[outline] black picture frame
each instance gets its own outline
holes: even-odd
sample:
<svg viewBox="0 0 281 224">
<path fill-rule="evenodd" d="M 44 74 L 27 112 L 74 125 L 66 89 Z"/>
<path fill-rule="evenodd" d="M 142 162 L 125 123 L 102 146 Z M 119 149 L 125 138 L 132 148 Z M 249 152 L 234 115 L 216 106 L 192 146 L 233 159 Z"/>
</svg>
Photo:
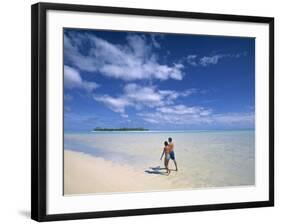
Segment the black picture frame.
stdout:
<svg viewBox="0 0 281 224">
<path fill-rule="evenodd" d="M 31 119 L 32 134 L 31 145 L 32 149 L 31 158 L 32 163 L 31 166 L 31 218 L 37 221 L 46 221 L 79 219 L 108 217 L 125 216 L 155 214 L 215 210 L 261 207 L 274 206 L 274 18 L 266 17 L 231 15 L 204 13 L 200 13 L 177 11 L 171 11 L 144 9 L 111 7 L 65 4 L 43 3 L 32 4 L 31 23 L 32 28 L 31 33 L 32 48 L 31 46 L 31 56 L 32 62 L 31 67 L 32 85 L 31 94 L 32 92 Z M 166 207 L 107 211 L 78 213 L 58 214 L 54 214 L 50 215 L 46 213 L 46 146 L 47 142 L 46 140 L 47 116 L 46 111 L 47 107 L 46 102 L 46 34 L 46 14 L 48 10 L 61 10 L 65 11 L 105 13 L 131 15 L 184 18 L 242 22 L 264 23 L 269 25 L 269 123 L 269 200 L 265 201 L 234 203 L 215 204 L 188 206 Z"/>
</svg>

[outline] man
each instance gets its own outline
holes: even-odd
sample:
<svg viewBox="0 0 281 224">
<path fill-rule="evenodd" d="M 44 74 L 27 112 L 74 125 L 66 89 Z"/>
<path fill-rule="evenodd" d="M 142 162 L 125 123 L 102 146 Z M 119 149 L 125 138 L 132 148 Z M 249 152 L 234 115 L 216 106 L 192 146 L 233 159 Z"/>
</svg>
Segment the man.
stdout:
<svg viewBox="0 0 281 224">
<path fill-rule="evenodd" d="M 178 171 L 177 162 L 176 164 L 174 149 L 174 145 L 172 141 L 172 139 L 170 136 L 168 139 L 169 145 L 169 149 L 170 159 L 172 159 L 174 163 L 176 170 L 174 171 Z"/>
</svg>

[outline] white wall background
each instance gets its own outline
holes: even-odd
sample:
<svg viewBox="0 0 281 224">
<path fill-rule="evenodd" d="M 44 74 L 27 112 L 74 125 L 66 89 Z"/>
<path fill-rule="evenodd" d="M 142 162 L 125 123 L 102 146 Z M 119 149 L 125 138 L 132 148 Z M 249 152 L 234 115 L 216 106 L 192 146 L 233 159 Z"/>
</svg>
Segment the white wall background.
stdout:
<svg viewBox="0 0 281 224">
<path fill-rule="evenodd" d="M 0 14 L 0 126 L 0 223 L 36 223 L 30 219 L 30 112 L 30 6 L 37 1 L 14 0 L 8 1 L 1 1 Z M 279 223 L 281 216 L 281 202 L 280 193 L 281 181 L 280 150 L 281 144 L 280 137 L 281 120 L 280 122 L 281 106 L 280 100 L 281 92 L 280 64 L 278 62 L 280 58 L 281 22 L 280 7 L 277 0 L 252 1 L 248 0 L 213 0 L 209 1 L 197 0 L 174 0 L 170 1 L 152 0 L 68 0 L 59 2 L 70 3 L 130 7 L 177 10 L 201 12 L 267 16 L 275 17 L 275 106 L 276 120 L 275 133 L 275 154 L 276 206 L 272 208 L 263 208 L 189 213 L 112 218 L 92 220 L 78 220 L 59 223 L 98 223 L 102 224 L 117 223 L 127 224 L 132 223 L 199 223 L 233 224 L 238 223 Z"/>
</svg>

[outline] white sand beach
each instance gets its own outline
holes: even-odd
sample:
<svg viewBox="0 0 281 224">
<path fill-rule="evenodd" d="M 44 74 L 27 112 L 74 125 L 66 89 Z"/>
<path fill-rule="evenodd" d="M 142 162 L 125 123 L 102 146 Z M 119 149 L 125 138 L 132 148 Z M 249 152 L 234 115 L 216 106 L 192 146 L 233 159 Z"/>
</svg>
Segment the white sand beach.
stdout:
<svg viewBox="0 0 281 224">
<path fill-rule="evenodd" d="M 171 189 L 174 187 L 166 177 L 166 170 L 158 170 L 164 175 L 148 175 L 142 170 L 137 170 L 128 165 L 122 165 L 108 161 L 102 158 L 96 157 L 83 153 L 65 150 L 64 155 L 64 194 L 84 194 L 95 193 L 118 192 L 133 192 L 150 190 Z"/>
</svg>

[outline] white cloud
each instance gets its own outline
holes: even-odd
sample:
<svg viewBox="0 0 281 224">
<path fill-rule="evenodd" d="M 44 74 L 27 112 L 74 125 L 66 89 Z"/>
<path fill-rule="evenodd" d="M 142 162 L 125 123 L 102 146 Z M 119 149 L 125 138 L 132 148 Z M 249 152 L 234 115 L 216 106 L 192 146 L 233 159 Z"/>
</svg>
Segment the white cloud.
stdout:
<svg viewBox="0 0 281 224">
<path fill-rule="evenodd" d="M 186 58 L 187 63 L 193 66 L 197 66 L 197 61 L 196 63 L 197 55 L 188 55 Z"/>
<path fill-rule="evenodd" d="M 195 124 L 210 123 L 211 121 L 209 117 L 200 117 L 199 115 L 195 114 L 178 114 L 172 113 L 154 112 L 152 113 L 138 113 L 139 116 L 145 121 L 155 124 L 160 124 L 179 125 L 188 125 Z"/>
<path fill-rule="evenodd" d="M 127 114 L 124 113 L 120 115 L 124 118 L 128 118 L 129 117 L 128 114 Z M 130 120 L 129 119 L 129 121 L 130 121 Z"/>
<path fill-rule="evenodd" d="M 178 125 L 195 124 L 208 123 L 212 122 L 209 116 L 212 112 L 212 110 L 201 107 L 194 106 L 192 107 L 188 107 L 184 105 L 174 105 L 172 106 L 168 106 L 160 107 L 156 108 L 156 112 L 150 113 L 152 112 L 146 113 L 139 113 L 138 115 L 142 117 L 142 119 L 150 123 L 156 124 L 157 123 L 162 123 Z"/>
<path fill-rule="evenodd" d="M 84 70 L 90 72 L 100 72 L 102 75 L 127 81 L 149 79 L 154 79 L 165 80 L 169 79 L 182 80 L 184 74 L 182 70 L 184 68 L 183 64 L 178 63 L 174 63 L 170 65 L 164 64 L 160 64 L 157 59 L 158 55 L 152 51 L 156 43 L 157 42 L 149 41 L 143 35 L 127 35 L 127 43 L 122 45 L 114 44 L 90 34 L 78 35 L 64 35 L 65 58 L 81 70 Z M 82 54 L 79 49 L 82 42 L 88 42 L 90 49 L 86 54 Z"/>
<path fill-rule="evenodd" d="M 116 98 L 106 95 L 102 95 L 104 96 L 94 96 L 94 98 L 96 101 L 104 103 L 107 106 L 112 110 L 115 112 L 122 113 L 122 115 L 125 111 L 125 107 L 129 105 L 130 105 L 130 103 L 127 99 L 123 98 Z"/>
<path fill-rule="evenodd" d="M 254 113 L 252 112 L 248 113 L 233 113 L 219 114 L 215 114 L 213 117 L 214 121 L 218 123 L 229 124 L 227 125 L 236 124 L 242 124 L 240 125 L 251 123 L 253 124 L 254 122 Z"/>
<path fill-rule="evenodd" d="M 75 69 L 69 66 L 65 65 L 64 68 L 64 87 L 69 89 L 78 88 L 83 89 L 89 92 L 90 92 L 94 89 L 95 89 L 99 86 L 98 84 L 94 82 L 90 82 L 82 80 L 82 79 L 78 71 L 78 70 Z"/>
<path fill-rule="evenodd" d="M 72 88 L 76 86 L 81 84 L 82 82 L 82 80 L 78 71 L 70 67 L 65 65 L 64 68 L 64 83 L 67 88 Z"/>
<path fill-rule="evenodd" d="M 162 107 L 155 109 L 158 111 L 162 113 L 168 114 L 179 115 L 192 115 L 196 114 L 202 116 L 206 116 L 210 114 L 211 112 L 211 110 L 210 109 L 206 109 L 202 107 L 198 107 L 192 106 L 194 107 L 188 107 L 184 105 L 173 105 L 175 106 Z"/>
<path fill-rule="evenodd" d="M 161 107 L 173 104 L 176 99 L 180 97 L 186 97 L 196 92 L 196 89 L 192 89 L 179 92 L 174 91 L 170 90 L 159 90 L 154 86 L 143 86 L 133 83 L 125 84 L 122 95 L 116 97 L 112 97 L 107 95 L 99 96 L 94 96 L 95 100 L 103 103 L 112 110 L 121 114 L 125 113 L 126 107 L 133 107 L 138 110 L 142 109 L 144 107 L 152 108 Z"/>
<path fill-rule="evenodd" d="M 210 64 L 217 64 L 220 58 L 225 57 L 222 55 L 214 55 L 212 56 L 205 56 L 201 58 L 199 62 L 202 66 L 206 66 Z"/>
<path fill-rule="evenodd" d="M 156 37 L 160 35 L 158 35 L 152 34 L 151 37 L 152 43 L 155 48 L 161 48 L 161 46 L 159 42 L 157 41 Z"/>
<path fill-rule="evenodd" d="M 79 50 L 79 46 L 81 45 L 81 40 L 80 35 L 74 36 L 71 37 L 73 38 L 70 38 L 65 35 L 64 36 L 64 56 L 65 60 L 70 62 L 74 64 L 75 66 L 81 70 L 88 71 L 96 71 L 96 67 L 95 62 L 92 58 L 82 54 Z"/>
<path fill-rule="evenodd" d="M 131 84 L 127 84 L 124 88 L 124 96 L 122 96 L 126 98 L 135 105 L 139 105 L 139 107 L 143 105 L 145 106 L 152 107 L 163 105 L 162 99 L 163 101 L 164 97 L 164 96 L 159 93 L 154 86 L 142 86 L 132 83 Z"/>
<path fill-rule="evenodd" d="M 128 51 L 132 50 L 133 55 L 141 60 L 147 58 L 145 57 L 149 57 L 149 55 L 151 52 L 151 47 L 148 43 L 148 46 L 145 37 L 141 35 L 128 35 L 127 38 L 126 37 L 130 49 L 128 49 Z"/>
<path fill-rule="evenodd" d="M 187 64 L 194 66 L 198 66 L 200 65 L 205 67 L 209 65 L 213 65 L 218 64 L 221 59 L 226 58 L 239 58 L 247 55 L 247 52 L 242 52 L 244 53 L 228 54 L 218 54 L 210 56 L 208 56 L 198 57 L 198 55 L 192 54 L 185 57 L 185 62 L 186 60 Z"/>
<path fill-rule="evenodd" d="M 218 126 L 222 125 L 225 127 L 249 127 L 253 126 L 254 122 L 254 113 L 232 113 L 216 114 L 210 109 L 202 107 L 187 107 L 184 105 L 174 105 L 176 106 L 171 106 L 156 108 L 156 112 L 137 113 L 145 121 L 149 123 L 156 124 L 183 125 L 197 125 L 199 126 L 203 124 L 212 125 L 218 125 Z"/>
<path fill-rule="evenodd" d="M 183 91 L 180 92 L 172 90 L 159 90 L 159 92 L 162 96 L 166 96 L 167 97 L 166 100 L 173 102 L 173 100 L 178 98 L 179 97 L 187 97 L 198 92 L 197 89 L 193 88 L 191 89 L 190 89 Z M 169 104 L 171 103 L 166 103 Z"/>
</svg>

